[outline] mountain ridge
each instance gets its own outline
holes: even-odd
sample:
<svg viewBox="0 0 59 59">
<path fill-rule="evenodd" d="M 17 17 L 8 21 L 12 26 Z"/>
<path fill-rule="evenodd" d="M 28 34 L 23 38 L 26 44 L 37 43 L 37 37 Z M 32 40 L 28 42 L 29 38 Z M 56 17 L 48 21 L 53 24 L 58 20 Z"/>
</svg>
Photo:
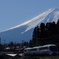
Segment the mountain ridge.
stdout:
<svg viewBox="0 0 59 59">
<path fill-rule="evenodd" d="M 44 14 L 45 12 L 42 13 L 42 14 L 39 14 L 38 16 L 34 17 L 34 18 L 21 24 L 13 27 L 15 26 L 4 31 L 11 30 L 26 24 L 25 25 L 31 22 L 32 21 L 37 18 L 40 17 L 41 15 Z M 48 11 L 50 10 L 51 12 L 56 9 L 55 8 L 53 9 L 51 8 L 51 9 L 49 9 Z M 3 30 L 2 32 L 4 32 Z M 51 10 L 52 10 L 52 11 Z"/>
<path fill-rule="evenodd" d="M 50 9 L 39 15 L 30 20 L 19 25 L 11 28 L 7 30 L 0 33 L 0 36 L 2 40 L 2 44 L 4 41 L 5 39 L 6 41 L 5 42 L 9 43 L 9 42 L 13 41 L 14 42 L 22 42 L 22 40 L 26 41 L 30 41 L 28 40 L 32 39 L 32 34 L 34 29 L 38 24 L 39 26 L 41 22 L 47 23 L 45 22 L 50 22 L 55 21 L 56 23 L 59 18 L 59 9 L 53 8 L 55 9 Z"/>
</svg>

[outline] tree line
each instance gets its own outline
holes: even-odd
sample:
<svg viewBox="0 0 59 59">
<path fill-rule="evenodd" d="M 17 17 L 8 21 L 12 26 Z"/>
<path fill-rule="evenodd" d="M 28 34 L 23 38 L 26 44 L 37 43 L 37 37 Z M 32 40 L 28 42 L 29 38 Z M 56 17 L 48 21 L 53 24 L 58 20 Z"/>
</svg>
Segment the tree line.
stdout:
<svg viewBox="0 0 59 59">
<path fill-rule="evenodd" d="M 29 45 L 31 47 L 35 46 L 39 46 L 47 44 L 57 44 L 58 46 L 59 42 L 59 18 L 56 24 L 53 20 L 53 22 L 47 22 L 46 24 L 42 23 L 41 22 L 40 26 L 36 26 L 34 29 L 32 37 L 32 40 L 30 40 Z"/>
</svg>

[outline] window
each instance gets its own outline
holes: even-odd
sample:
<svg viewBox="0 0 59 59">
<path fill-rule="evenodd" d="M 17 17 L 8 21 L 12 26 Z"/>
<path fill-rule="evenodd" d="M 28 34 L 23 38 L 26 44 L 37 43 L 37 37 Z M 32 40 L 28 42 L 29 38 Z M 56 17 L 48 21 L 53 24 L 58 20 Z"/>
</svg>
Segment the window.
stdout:
<svg viewBox="0 0 59 59">
<path fill-rule="evenodd" d="M 43 48 L 39 48 L 39 50 L 45 50 L 49 48 L 47 47 L 41 47 Z"/>
<path fill-rule="evenodd" d="M 55 46 L 50 46 L 50 50 L 53 51 L 57 51 L 57 47 Z"/>
<path fill-rule="evenodd" d="M 38 49 L 30 49 L 27 51 L 36 51 Z"/>
</svg>

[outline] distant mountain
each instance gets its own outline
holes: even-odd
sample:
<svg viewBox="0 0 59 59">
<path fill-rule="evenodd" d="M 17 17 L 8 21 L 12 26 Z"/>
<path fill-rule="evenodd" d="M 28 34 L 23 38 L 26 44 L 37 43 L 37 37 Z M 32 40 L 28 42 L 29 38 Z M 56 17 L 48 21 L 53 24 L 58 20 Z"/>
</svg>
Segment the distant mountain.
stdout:
<svg viewBox="0 0 59 59">
<path fill-rule="evenodd" d="M 21 43 L 23 41 L 28 41 L 33 38 L 32 37 L 33 30 L 38 24 L 39 26 L 41 22 L 47 23 L 45 22 L 50 22 L 55 21 L 56 23 L 59 18 L 59 9 L 57 9 L 53 8 L 55 9 L 50 9 L 43 13 L 28 21 L 24 23 L 17 26 L 11 28 L 5 31 L 1 32 L 0 31 L 1 42 L 4 43 L 8 43 L 14 41 L 12 42 Z"/>
</svg>

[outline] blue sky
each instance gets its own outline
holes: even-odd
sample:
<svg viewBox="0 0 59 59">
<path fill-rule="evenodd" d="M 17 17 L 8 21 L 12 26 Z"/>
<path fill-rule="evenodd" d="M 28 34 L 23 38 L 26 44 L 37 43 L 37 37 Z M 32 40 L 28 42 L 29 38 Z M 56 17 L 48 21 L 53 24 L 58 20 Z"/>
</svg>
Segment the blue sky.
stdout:
<svg viewBox="0 0 59 59">
<path fill-rule="evenodd" d="M 38 15 L 51 8 L 59 8 L 59 0 L 0 0 L 0 32 L 10 28 L 18 25 L 31 19 Z"/>
</svg>

